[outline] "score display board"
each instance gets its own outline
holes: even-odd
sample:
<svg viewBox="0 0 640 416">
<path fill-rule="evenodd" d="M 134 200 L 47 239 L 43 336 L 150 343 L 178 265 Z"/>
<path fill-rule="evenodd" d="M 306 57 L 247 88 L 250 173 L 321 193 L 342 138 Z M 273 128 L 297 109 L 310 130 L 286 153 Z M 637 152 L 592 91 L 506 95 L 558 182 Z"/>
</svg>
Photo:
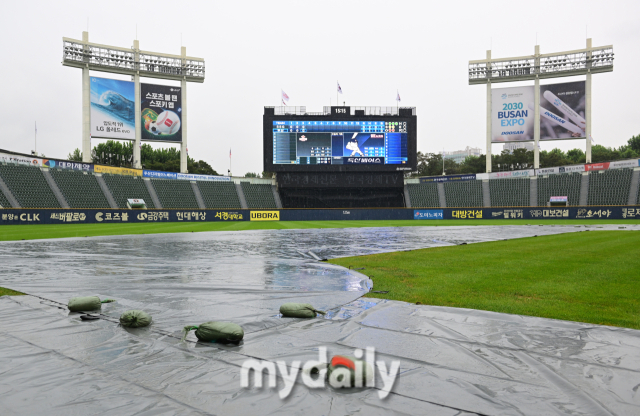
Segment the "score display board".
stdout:
<svg viewBox="0 0 640 416">
<path fill-rule="evenodd" d="M 415 169 L 415 118 L 397 117 L 378 117 L 374 120 L 369 117 L 352 117 L 346 120 L 332 116 L 315 119 L 300 117 L 288 119 L 277 119 L 265 120 L 265 171 L 283 172 L 288 171 L 382 171 L 411 170 Z"/>
</svg>

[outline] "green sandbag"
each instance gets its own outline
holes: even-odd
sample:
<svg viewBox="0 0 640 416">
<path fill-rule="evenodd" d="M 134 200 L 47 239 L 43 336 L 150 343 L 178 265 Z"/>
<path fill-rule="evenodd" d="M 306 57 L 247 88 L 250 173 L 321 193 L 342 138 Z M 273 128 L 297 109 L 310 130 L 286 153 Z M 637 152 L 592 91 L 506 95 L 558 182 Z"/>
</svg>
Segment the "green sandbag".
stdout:
<svg viewBox="0 0 640 416">
<path fill-rule="evenodd" d="M 94 310 L 101 309 L 101 304 L 104 303 L 115 302 L 115 300 L 107 299 L 101 302 L 99 296 L 88 296 L 86 297 L 79 297 L 71 298 L 68 303 L 68 309 L 73 312 L 91 311 Z"/>
<path fill-rule="evenodd" d="M 314 308 L 311 304 L 297 303 L 286 303 L 280 306 L 280 312 L 284 317 L 305 318 L 315 318 L 317 313 L 324 315 L 327 313 Z"/>
<path fill-rule="evenodd" d="M 244 330 L 238 325 L 233 323 L 223 322 L 207 322 L 197 326 L 188 326 L 184 327 L 184 332 L 183 341 L 186 337 L 188 332 L 195 329 L 195 334 L 198 339 L 205 342 L 234 343 L 238 343 L 244 338 Z"/>
<path fill-rule="evenodd" d="M 145 327 L 151 323 L 152 319 L 150 315 L 143 311 L 139 310 L 131 310 L 123 313 L 120 317 L 120 324 L 124 327 L 134 328 Z"/>
</svg>

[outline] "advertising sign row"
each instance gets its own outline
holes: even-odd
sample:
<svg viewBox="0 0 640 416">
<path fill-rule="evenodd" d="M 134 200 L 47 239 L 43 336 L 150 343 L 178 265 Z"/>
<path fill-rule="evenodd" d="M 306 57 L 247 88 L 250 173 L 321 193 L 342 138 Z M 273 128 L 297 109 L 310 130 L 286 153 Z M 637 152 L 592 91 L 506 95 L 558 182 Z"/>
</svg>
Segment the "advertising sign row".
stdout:
<svg viewBox="0 0 640 416">
<path fill-rule="evenodd" d="M 173 179 L 181 180 L 200 181 L 224 181 L 228 182 L 232 179 L 230 177 L 222 176 L 205 175 L 195 174 L 187 174 L 172 172 L 155 171 L 147 170 L 142 170 L 142 176 L 146 178 Z"/>
<path fill-rule="evenodd" d="M 237 210 L 109 210 L 85 209 L 0 209 L 0 225 L 21 224 L 103 223 L 180 222 L 245 221 L 306 221 L 329 220 L 446 220 L 521 219 L 525 220 L 548 219 L 640 219 L 640 206 L 592 206 L 590 207 L 556 207 L 484 208 L 399 209 L 351 209 L 347 210 L 307 209 L 274 210 L 270 211 L 241 209 Z"/>
<path fill-rule="evenodd" d="M 24 165 L 39 167 L 57 168 L 73 170 L 88 171 L 94 171 L 94 165 L 80 162 L 75 162 L 52 159 L 48 159 L 3 153 L 0 153 L 0 163 Z"/>
<path fill-rule="evenodd" d="M 462 175 L 452 175 L 444 176 L 430 177 L 420 178 L 420 183 L 441 182 L 466 181 L 473 180 L 477 180 L 476 174 L 464 174 Z"/>
<path fill-rule="evenodd" d="M 586 94 L 586 85 L 584 81 L 544 85 L 540 86 L 539 108 L 540 118 L 540 141 L 552 140 L 586 138 L 585 106 Z M 534 135 L 535 113 L 534 86 L 525 86 L 521 87 L 501 88 L 492 89 L 492 142 L 534 141 Z"/>
<path fill-rule="evenodd" d="M 135 93 L 134 82 L 94 77 L 90 77 L 91 122 L 91 137 L 98 138 L 135 140 Z M 146 141 L 171 142 L 182 142 L 181 124 L 182 120 L 182 102 L 181 87 L 150 84 L 141 83 L 140 119 L 142 135 L 141 140 Z"/>
</svg>

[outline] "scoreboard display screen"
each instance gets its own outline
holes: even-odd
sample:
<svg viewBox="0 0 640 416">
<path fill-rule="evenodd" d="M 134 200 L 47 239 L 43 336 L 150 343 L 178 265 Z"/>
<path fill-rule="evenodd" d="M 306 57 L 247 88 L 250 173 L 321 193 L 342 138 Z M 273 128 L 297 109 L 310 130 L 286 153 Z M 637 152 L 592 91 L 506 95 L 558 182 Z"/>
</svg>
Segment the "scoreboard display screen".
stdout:
<svg viewBox="0 0 640 416">
<path fill-rule="evenodd" d="M 301 117 L 297 119 L 271 119 L 269 125 L 265 125 L 265 171 L 283 172 L 288 171 L 360 171 L 365 170 L 370 171 L 411 170 L 415 169 L 415 122 L 399 117 L 380 118 L 376 120 L 368 120 L 363 117 L 338 120 L 334 118 L 313 119 Z"/>
</svg>

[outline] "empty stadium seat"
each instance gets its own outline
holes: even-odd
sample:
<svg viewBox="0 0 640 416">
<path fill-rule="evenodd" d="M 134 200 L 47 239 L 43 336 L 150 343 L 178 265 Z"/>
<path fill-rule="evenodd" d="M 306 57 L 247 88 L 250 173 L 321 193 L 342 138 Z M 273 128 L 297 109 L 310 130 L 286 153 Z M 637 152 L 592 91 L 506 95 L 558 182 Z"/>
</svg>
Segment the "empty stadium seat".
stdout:
<svg viewBox="0 0 640 416">
<path fill-rule="evenodd" d="M 537 206 L 546 206 L 549 202 L 551 196 L 567 196 L 568 200 L 568 205 L 579 205 L 579 198 L 582 173 L 569 173 L 567 174 L 552 174 L 547 177 L 539 176 L 537 180 Z"/>
<path fill-rule="evenodd" d="M 433 182 L 431 183 L 411 184 L 407 184 L 407 188 L 409 193 L 410 202 L 412 207 L 440 207 L 438 192 L 437 187 L 437 183 Z"/>
<path fill-rule="evenodd" d="M 197 184 L 203 199 L 206 208 L 227 209 L 240 209 L 241 205 L 234 182 L 225 182 L 197 181 Z"/>
<path fill-rule="evenodd" d="M 190 182 L 181 180 L 150 179 L 154 189 L 163 208 L 184 209 L 199 209 L 197 201 Z"/>
<path fill-rule="evenodd" d="M 143 179 L 139 177 L 125 175 L 103 174 L 103 178 L 112 194 L 115 201 L 119 208 L 127 208 L 127 199 L 143 199 L 145 202 L 147 207 L 153 209 L 155 206 Z"/>
<path fill-rule="evenodd" d="M 71 208 L 111 208 L 96 178 L 93 174 L 80 171 L 52 169 L 50 172 L 65 199 Z"/>
<path fill-rule="evenodd" d="M 589 178 L 588 205 L 626 205 L 628 201 L 633 170 L 631 169 L 614 169 L 605 171 L 589 172 Z"/>
<path fill-rule="evenodd" d="M 489 181 L 489 188 L 490 192 L 491 206 L 496 207 L 530 206 L 530 184 L 531 180 L 528 178 L 512 178 L 510 179 L 495 179 Z"/>
<path fill-rule="evenodd" d="M 252 184 L 249 182 L 241 182 L 242 189 L 249 209 L 266 209 L 277 208 L 272 189 L 270 184 Z"/>
<path fill-rule="evenodd" d="M 482 180 L 469 180 L 471 181 L 455 182 L 444 182 L 444 187 L 446 203 L 447 207 L 483 207 Z"/>
<path fill-rule="evenodd" d="M 57 199 L 46 180 L 40 168 L 20 165 L 0 165 L 0 175 L 21 206 L 25 208 L 61 208 Z"/>
<path fill-rule="evenodd" d="M 1 189 L 0 191 L 0 206 L 4 207 L 5 208 L 10 208 L 11 206 L 11 205 L 7 198 L 2 191 Z"/>
</svg>

